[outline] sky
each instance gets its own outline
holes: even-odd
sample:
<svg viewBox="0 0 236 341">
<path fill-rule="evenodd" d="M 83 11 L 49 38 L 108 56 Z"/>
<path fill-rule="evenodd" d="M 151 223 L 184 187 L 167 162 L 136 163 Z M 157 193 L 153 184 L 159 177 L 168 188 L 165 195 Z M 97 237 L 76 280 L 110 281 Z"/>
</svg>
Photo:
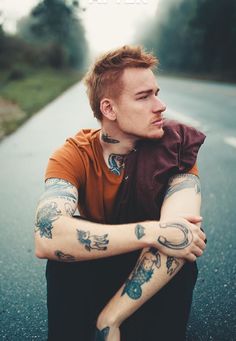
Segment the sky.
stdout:
<svg viewBox="0 0 236 341">
<path fill-rule="evenodd" d="M 87 9 L 80 14 L 86 31 L 86 35 L 90 45 L 91 50 L 94 54 L 125 44 L 131 43 L 133 38 L 140 31 L 143 21 L 147 21 L 153 17 L 157 8 L 158 0 L 80 0 L 79 2 L 82 8 Z M 0 9 L 3 13 L 3 18 L 4 28 L 9 31 L 14 32 L 15 28 L 16 20 L 28 14 L 31 8 L 40 1 L 38 0 L 0 0 Z"/>
</svg>

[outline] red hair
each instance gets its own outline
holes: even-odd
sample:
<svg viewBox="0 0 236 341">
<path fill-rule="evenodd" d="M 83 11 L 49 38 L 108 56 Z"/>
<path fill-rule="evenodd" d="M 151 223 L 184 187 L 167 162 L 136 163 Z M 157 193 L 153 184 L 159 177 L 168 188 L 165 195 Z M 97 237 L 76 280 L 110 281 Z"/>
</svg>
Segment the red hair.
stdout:
<svg viewBox="0 0 236 341">
<path fill-rule="evenodd" d="M 101 121 L 102 119 L 102 113 L 100 109 L 100 102 L 106 95 L 116 99 L 121 93 L 122 87 L 121 77 L 125 69 L 130 67 L 141 68 L 149 68 L 154 69 L 158 64 L 158 59 L 150 53 L 148 53 L 140 46 L 126 46 L 119 48 L 108 52 L 97 58 L 97 59 L 85 76 L 84 81 L 87 88 L 87 92 L 89 99 L 90 105 L 96 118 Z"/>
</svg>

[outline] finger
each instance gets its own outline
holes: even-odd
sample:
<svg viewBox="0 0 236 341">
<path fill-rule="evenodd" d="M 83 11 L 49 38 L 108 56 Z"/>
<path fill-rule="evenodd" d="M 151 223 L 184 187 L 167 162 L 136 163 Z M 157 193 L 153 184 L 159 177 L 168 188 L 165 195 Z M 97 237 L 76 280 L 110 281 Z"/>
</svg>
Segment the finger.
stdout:
<svg viewBox="0 0 236 341">
<path fill-rule="evenodd" d="M 193 231 L 195 231 L 199 237 L 200 238 L 203 240 L 206 238 L 206 235 L 203 231 L 203 229 L 196 225 L 192 224 Z"/>
<path fill-rule="evenodd" d="M 187 220 L 191 223 L 195 224 L 200 222 L 204 219 L 200 216 L 197 216 L 187 215 L 182 217 Z"/>
<path fill-rule="evenodd" d="M 206 238 L 206 234 L 200 230 L 198 232 L 199 237 L 204 241 Z"/>
<path fill-rule="evenodd" d="M 192 262 L 196 261 L 197 257 L 192 253 L 188 255 L 187 259 L 188 261 Z"/>
<path fill-rule="evenodd" d="M 206 246 L 205 242 L 201 239 L 200 239 L 196 241 L 196 245 L 202 250 L 205 250 Z"/>
<path fill-rule="evenodd" d="M 207 240 L 206 235 L 203 229 L 200 227 L 201 231 L 205 234 L 205 241 L 204 239 L 205 244 L 207 244 Z"/>
<path fill-rule="evenodd" d="M 196 247 L 193 252 L 196 257 L 198 257 L 202 256 L 203 252 L 203 250 L 198 247 Z"/>
</svg>

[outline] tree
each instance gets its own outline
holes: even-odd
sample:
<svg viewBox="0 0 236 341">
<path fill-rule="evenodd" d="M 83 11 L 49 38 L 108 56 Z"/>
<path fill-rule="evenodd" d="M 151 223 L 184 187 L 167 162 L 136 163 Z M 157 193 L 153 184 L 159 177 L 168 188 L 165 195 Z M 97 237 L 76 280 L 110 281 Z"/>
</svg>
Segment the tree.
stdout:
<svg viewBox="0 0 236 341">
<path fill-rule="evenodd" d="M 192 30 L 201 30 L 202 34 L 201 43 L 199 47 L 201 52 L 201 70 L 213 72 L 217 72 L 223 75 L 225 74 L 236 77 L 235 65 L 236 55 L 236 10 L 236 4 L 235 0 L 201 0 L 198 5 L 195 17 L 192 22 Z"/>
<path fill-rule="evenodd" d="M 235 64 L 236 56 L 236 4 L 235 0 L 182 0 L 175 2 L 172 0 L 160 1 L 160 11 L 158 11 L 152 24 L 141 39 L 143 44 L 154 51 L 160 59 L 162 68 L 166 71 L 182 71 L 192 73 L 202 73 L 214 76 L 218 78 L 236 80 L 236 74 Z"/>
<path fill-rule="evenodd" d="M 33 44 L 40 44 L 48 47 L 50 51 L 49 55 L 52 64 L 57 67 L 65 66 L 78 67 L 83 67 L 85 62 L 88 50 L 84 29 L 79 18 L 78 13 L 80 9 L 77 1 L 70 2 L 63 0 L 44 0 L 31 10 L 31 15 L 20 22 L 18 26 L 19 33 L 25 40 L 29 41 Z"/>
</svg>

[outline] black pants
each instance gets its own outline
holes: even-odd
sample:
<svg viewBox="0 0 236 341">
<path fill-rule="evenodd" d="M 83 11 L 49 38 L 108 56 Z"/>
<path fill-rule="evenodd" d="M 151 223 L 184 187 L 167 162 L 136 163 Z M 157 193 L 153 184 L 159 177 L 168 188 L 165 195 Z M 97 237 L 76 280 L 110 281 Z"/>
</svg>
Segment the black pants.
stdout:
<svg viewBox="0 0 236 341">
<path fill-rule="evenodd" d="M 140 252 L 134 252 L 129 254 L 99 260 L 70 263 L 62 263 L 54 261 L 48 261 L 46 273 L 47 283 L 48 325 L 48 341 L 89 341 L 93 340 L 94 330 L 99 313 L 109 300 L 126 280 L 130 272 L 133 268 Z M 181 341 L 185 340 L 186 327 L 191 307 L 193 289 L 197 278 L 197 268 L 196 263 L 186 263 L 177 275 L 162 289 L 147 302 L 135 313 L 122 324 L 121 329 L 121 337 L 122 341 Z"/>
</svg>

